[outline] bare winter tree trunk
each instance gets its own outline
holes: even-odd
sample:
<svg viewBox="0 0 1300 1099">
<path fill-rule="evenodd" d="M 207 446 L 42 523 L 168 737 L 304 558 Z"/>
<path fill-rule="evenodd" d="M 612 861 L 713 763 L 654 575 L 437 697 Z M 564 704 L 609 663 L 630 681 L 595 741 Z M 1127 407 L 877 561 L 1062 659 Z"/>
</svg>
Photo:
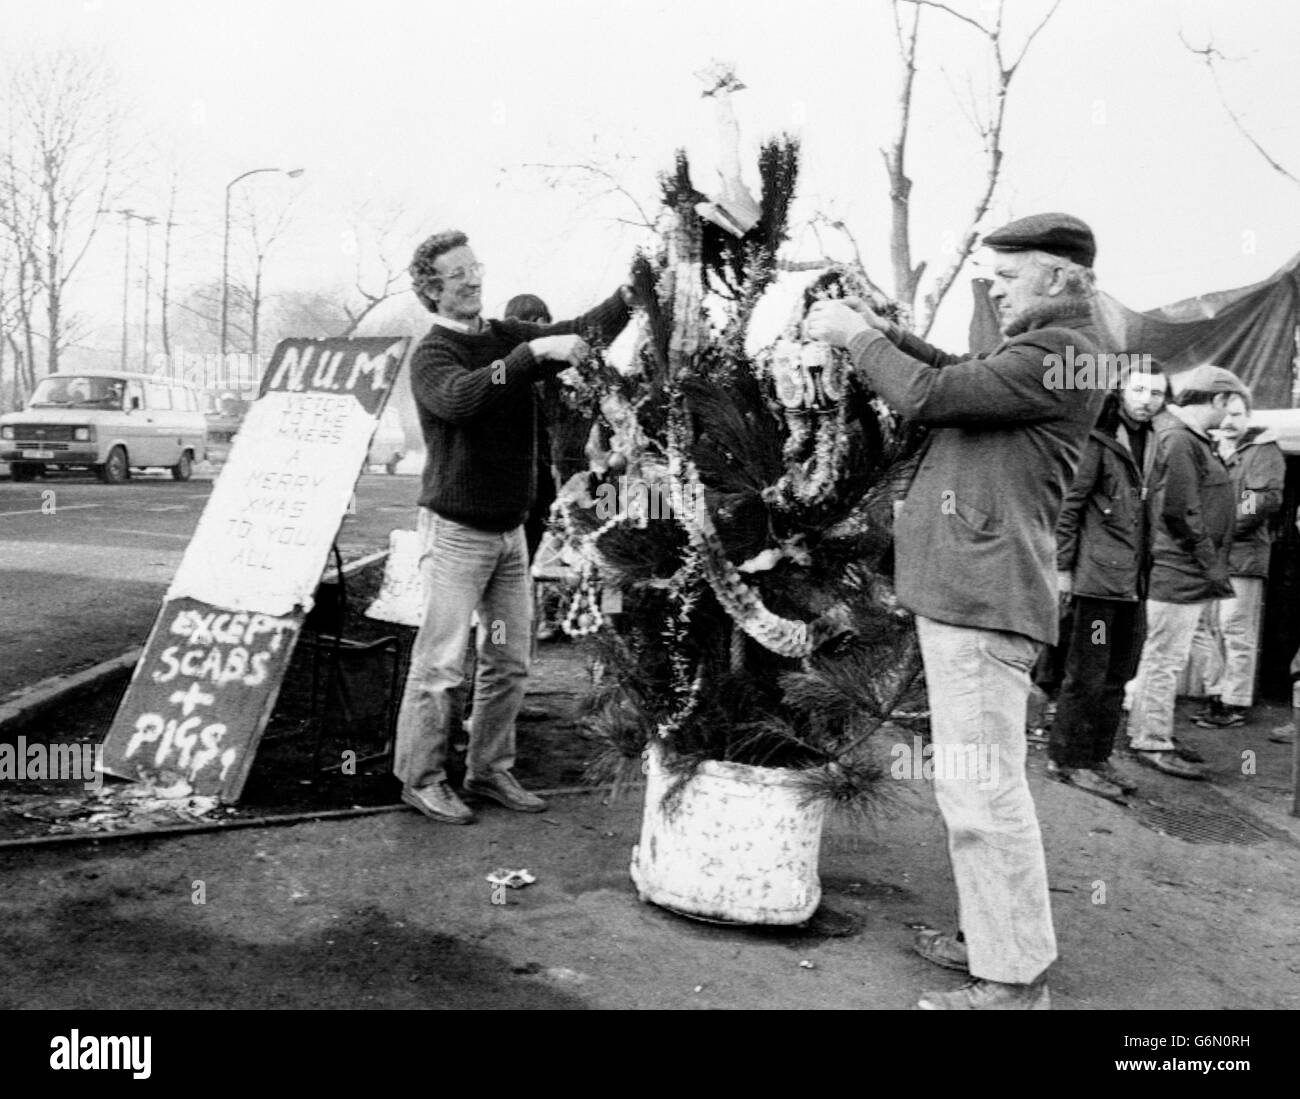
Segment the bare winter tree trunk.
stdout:
<svg viewBox="0 0 1300 1099">
<path fill-rule="evenodd" d="M 898 108 L 898 129 L 892 147 L 882 151 L 889 177 L 891 206 L 891 256 L 897 300 L 910 311 L 916 309 L 916 298 L 926 265 L 923 261 L 913 267 L 910 240 L 910 197 L 912 182 L 905 172 L 905 160 L 915 79 L 920 8 L 932 7 L 974 28 L 987 39 L 994 70 L 994 85 L 982 120 L 976 107 L 974 115 L 986 158 L 985 176 L 970 219 L 957 239 L 956 254 L 924 296 L 913 326 L 923 335 L 928 334 L 940 306 L 974 250 L 980 224 L 990 208 L 998 184 L 1003 163 L 1002 138 L 1011 83 L 1030 46 L 1054 14 L 1061 0 L 1056 0 L 1041 21 L 1031 30 L 1015 58 L 1007 58 L 1003 20 L 1005 0 L 999 0 L 991 27 L 937 0 L 893 0 L 895 27 L 903 69 Z M 905 30 L 897 8 L 903 2 L 917 8 L 910 30 Z"/>
<path fill-rule="evenodd" d="M 251 355 L 253 362 L 257 361 L 258 352 L 261 302 L 261 291 L 263 262 L 264 256 L 259 254 L 256 261 L 251 301 L 251 314 L 250 318 L 251 334 Z"/>
<path fill-rule="evenodd" d="M 903 69 L 898 100 L 898 125 L 892 146 L 882 152 L 888 176 L 891 207 L 890 251 L 896 300 L 911 310 L 914 304 L 918 285 L 925 268 L 925 262 L 912 267 L 910 235 L 910 198 L 912 182 L 906 173 L 905 158 L 911 115 L 912 96 L 916 72 L 916 55 L 921 13 L 919 5 L 914 12 L 910 30 L 904 31 L 896 2 L 893 13 Z"/>
<path fill-rule="evenodd" d="M 170 272 L 173 229 L 177 224 L 174 219 L 177 205 L 179 188 L 179 169 L 173 168 L 170 186 L 167 211 L 165 217 L 163 267 L 160 297 L 160 305 L 161 339 L 164 353 L 170 363 L 172 355 L 170 341 Z"/>
</svg>

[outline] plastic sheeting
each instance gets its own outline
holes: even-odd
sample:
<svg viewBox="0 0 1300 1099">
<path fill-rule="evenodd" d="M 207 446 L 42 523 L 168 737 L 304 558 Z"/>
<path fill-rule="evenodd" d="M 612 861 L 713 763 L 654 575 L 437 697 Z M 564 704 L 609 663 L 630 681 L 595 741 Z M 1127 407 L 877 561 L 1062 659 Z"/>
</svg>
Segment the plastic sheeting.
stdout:
<svg viewBox="0 0 1300 1099">
<path fill-rule="evenodd" d="M 1114 351 L 1151 354 L 1171 375 L 1207 361 L 1234 371 L 1252 390 L 1255 406 L 1264 409 L 1289 408 L 1300 404 L 1296 383 L 1300 353 L 1300 253 L 1273 275 L 1259 283 L 1236 289 L 1208 293 L 1145 312 L 1133 311 L 1103 291 L 1098 294 L 1100 316 Z M 975 304 L 969 331 L 970 347 L 973 353 L 991 349 L 999 340 L 996 313 L 988 297 L 989 279 L 972 279 Z"/>
</svg>

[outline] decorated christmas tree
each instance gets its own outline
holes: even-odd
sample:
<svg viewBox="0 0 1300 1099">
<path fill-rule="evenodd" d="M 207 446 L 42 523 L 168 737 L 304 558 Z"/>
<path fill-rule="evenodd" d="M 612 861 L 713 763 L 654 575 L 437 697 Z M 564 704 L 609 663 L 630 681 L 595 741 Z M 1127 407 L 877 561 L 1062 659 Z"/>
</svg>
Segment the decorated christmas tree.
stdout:
<svg viewBox="0 0 1300 1099">
<path fill-rule="evenodd" d="M 845 353 L 801 337 L 801 319 L 811 301 L 820 296 L 870 296 L 857 271 L 837 266 L 795 275 L 778 265 L 800 164 L 798 144 L 785 137 L 764 145 L 759 156 L 760 198 L 754 203 L 736 177 L 713 199 L 695 189 L 684 153 L 663 180 L 657 250 L 637 256 L 632 275 L 641 313 L 641 337 L 630 363 L 616 368 L 608 354 L 597 354 L 553 401 L 562 414 L 560 435 L 581 435 L 592 422 L 591 469 L 569 479 L 555 508 L 556 529 L 579 580 L 565 627 L 590 638 L 604 672 L 589 704 L 588 724 L 612 747 L 605 760 L 634 759 L 656 741 L 683 775 L 705 758 L 796 769 L 806 777 L 810 792 L 849 802 L 866 800 L 882 769 L 871 736 L 897 709 L 920 669 L 911 618 L 895 604 L 891 583 L 893 505 L 907 484 L 923 433 L 895 416 L 854 375 Z M 876 300 L 873 307 L 896 316 L 889 303 Z"/>
</svg>

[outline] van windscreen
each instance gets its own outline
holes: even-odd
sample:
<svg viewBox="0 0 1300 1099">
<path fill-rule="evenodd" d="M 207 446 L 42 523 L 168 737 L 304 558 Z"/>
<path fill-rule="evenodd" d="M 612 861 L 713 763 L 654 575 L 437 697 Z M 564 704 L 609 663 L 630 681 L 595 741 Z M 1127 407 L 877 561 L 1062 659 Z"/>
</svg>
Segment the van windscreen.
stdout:
<svg viewBox="0 0 1300 1099">
<path fill-rule="evenodd" d="M 29 408 L 40 407 L 92 408 L 121 411 L 125 383 L 119 379 L 88 375 L 51 375 L 41 379 L 28 403 Z"/>
</svg>

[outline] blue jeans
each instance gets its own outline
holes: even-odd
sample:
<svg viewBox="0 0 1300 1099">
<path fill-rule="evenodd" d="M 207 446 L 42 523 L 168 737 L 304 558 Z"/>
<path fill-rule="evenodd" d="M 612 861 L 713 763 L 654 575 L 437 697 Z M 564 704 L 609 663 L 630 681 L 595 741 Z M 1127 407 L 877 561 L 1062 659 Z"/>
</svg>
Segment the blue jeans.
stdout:
<svg viewBox="0 0 1300 1099">
<path fill-rule="evenodd" d="M 530 665 L 532 602 L 527 550 L 522 526 L 504 533 L 481 531 L 455 522 L 422 508 L 418 527 L 421 547 L 420 568 L 425 588 L 424 615 L 413 648 L 398 721 L 393 770 L 405 786 L 417 788 L 445 779 L 449 738 L 459 716 L 465 653 L 474 612 L 478 612 L 477 672 L 472 716 L 469 722 L 468 776 L 481 776 L 510 770 L 515 762 L 516 718 L 523 699 Z"/>
<path fill-rule="evenodd" d="M 975 753 L 991 764 L 978 775 L 936 765 L 933 790 L 947 829 L 950 858 L 958 895 L 959 925 L 966 939 L 971 976 L 1007 983 L 1028 983 L 1038 978 L 1057 957 L 1043 847 L 1035 807 L 1027 785 L 1025 724 L 1031 672 L 1040 644 L 1020 634 L 949 625 L 917 615 L 916 620 L 927 685 L 935 759 Z"/>
</svg>

